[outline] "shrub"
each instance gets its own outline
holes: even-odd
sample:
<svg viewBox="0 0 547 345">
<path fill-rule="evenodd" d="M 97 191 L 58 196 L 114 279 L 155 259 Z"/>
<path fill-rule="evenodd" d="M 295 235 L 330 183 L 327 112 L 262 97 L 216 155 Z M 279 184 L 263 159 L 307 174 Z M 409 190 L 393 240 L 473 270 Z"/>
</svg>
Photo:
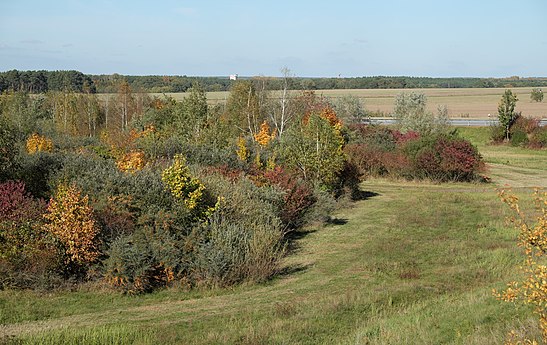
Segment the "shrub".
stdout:
<svg viewBox="0 0 547 345">
<path fill-rule="evenodd" d="M 319 188 L 315 188 L 313 193 L 316 199 L 316 201 L 305 215 L 305 223 L 312 224 L 318 224 L 320 225 L 326 223 L 331 220 L 331 216 L 333 212 L 337 209 L 338 204 L 334 196 L 330 193 L 324 190 Z"/>
<path fill-rule="evenodd" d="M 60 266 L 60 256 L 54 238 L 42 230 L 43 219 L 42 215 L 46 209 L 46 203 L 42 200 L 33 198 L 26 192 L 24 183 L 20 182 L 9 181 L 0 185 L 0 288 L 13 287 L 25 288 L 50 287 L 56 280 L 56 273 Z"/>
<path fill-rule="evenodd" d="M 450 138 L 440 137 L 436 144 L 436 150 L 439 154 L 440 158 L 440 167 L 443 173 L 442 179 L 446 180 L 463 181 L 469 181 L 474 179 L 476 175 L 483 167 L 483 163 L 477 149 L 471 143 L 466 140 L 457 138 Z"/>
<path fill-rule="evenodd" d="M 537 130 L 540 126 L 539 125 L 540 120 L 537 118 L 530 118 L 522 116 L 519 116 L 511 127 L 511 133 L 515 130 L 521 131 L 527 134 L 530 134 Z"/>
<path fill-rule="evenodd" d="M 251 228 L 257 224 L 270 224 L 274 220 L 280 222 L 279 215 L 283 206 L 283 191 L 276 187 L 266 185 L 258 186 L 253 181 L 246 177 L 242 177 L 236 181 L 232 182 L 221 176 L 217 175 L 210 175 L 208 176 L 201 176 L 201 180 L 207 187 L 211 194 L 221 198 L 221 202 L 222 214 L 232 222 L 240 224 L 244 227 Z"/>
<path fill-rule="evenodd" d="M 477 149 L 467 140 L 452 136 L 442 134 L 425 138 L 409 143 L 405 148 L 408 157 L 413 163 L 413 170 L 411 174 L 417 178 L 427 178 L 440 181 L 470 181 L 478 177 L 478 174 L 483 167 L 483 163 Z"/>
<path fill-rule="evenodd" d="M 23 153 L 17 159 L 18 169 L 15 174 L 18 178 L 24 182 L 27 190 L 36 197 L 47 198 L 51 195 L 51 187 L 49 183 L 50 179 L 62 168 L 64 161 L 64 157 L 59 153 L 37 152 L 36 154 L 30 155 Z"/>
<path fill-rule="evenodd" d="M 491 132 L 490 137 L 493 143 L 502 143 L 506 138 L 505 127 L 501 125 L 496 125 L 490 127 Z"/>
<path fill-rule="evenodd" d="M 0 113 L 0 182 L 8 179 L 12 177 L 14 170 L 16 166 L 16 162 L 15 158 L 17 153 L 17 135 L 14 129 L 4 117 Z"/>
<path fill-rule="evenodd" d="M 370 126 L 363 132 L 363 142 L 369 146 L 377 150 L 384 151 L 391 151 L 395 149 L 397 141 L 394 135 L 394 132 L 388 128 L 381 126 Z"/>
<path fill-rule="evenodd" d="M 392 133 L 394 139 L 397 145 L 403 145 L 411 141 L 417 140 L 420 138 L 420 134 L 418 132 L 412 131 L 408 131 L 404 133 L 401 132 L 397 130 L 393 130 Z"/>
<path fill-rule="evenodd" d="M 89 264 L 97 260 L 99 253 L 97 249 L 98 245 L 96 239 L 99 230 L 93 216 L 93 211 L 89 204 L 89 199 L 87 195 L 82 196 L 80 190 L 73 185 L 59 185 L 55 194 L 50 200 L 45 217 L 47 223 L 43 225 L 44 230 L 52 234 L 62 243 L 67 257 L 66 260 L 67 265 L 85 268 Z"/>
<path fill-rule="evenodd" d="M 384 158 L 385 152 L 366 144 L 350 144 L 345 147 L 345 152 L 347 155 L 350 162 L 359 169 L 359 173 L 363 175 L 380 176 L 387 174 L 387 170 L 384 164 Z"/>
<path fill-rule="evenodd" d="M 371 131 L 365 130 L 359 130 L 362 143 L 347 145 L 345 150 L 350 162 L 356 166 L 361 173 L 376 176 L 384 176 L 423 179 L 429 179 L 439 181 L 453 180 L 458 181 L 469 181 L 478 177 L 478 173 L 483 167 L 482 159 L 477 150 L 471 143 L 452 134 L 433 134 L 426 136 L 421 136 L 415 132 L 408 132 L 404 134 L 397 131 L 384 130 L 380 131 L 376 130 Z M 371 134 L 371 138 L 366 136 Z M 384 140 L 391 137 L 392 139 Z"/>
<path fill-rule="evenodd" d="M 199 179 L 191 176 L 190 171 L 186 163 L 186 159 L 180 155 L 175 156 L 173 164 L 162 172 L 162 180 L 175 199 L 179 200 L 184 203 L 186 208 L 194 212 L 196 217 L 199 219 L 206 217 L 214 210 L 214 203 L 206 188 Z"/>
<path fill-rule="evenodd" d="M 528 143 L 528 137 L 525 131 L 518 129 L 513 129 L 510 138 L 510 142 L 511 146 L 526 146 Z"/>
<path fill-rule="evenodd" d="M 296 229 L 300 227 L 304 224 L 304 218 L 309 209 L 316 201 L 312 190 L 305 182 L 294 175 L 289 173 L 280 167 L 277 167 L 270 171 L 266 171 L 263 176 L 264 178 L 269 184 L 277 186 L 284 192 L 283 203 L 280 214 L 280 219 L 287 228 L 292 229 Z"/>
<path fill-rule="evenodd" d="M 536 148 L 542 148 L 547 147 L 547 126 L 542 126 L 544 127 L 540 127 L 533 133 L 529 143 L 529 147 Z"/>
<path fill-rule="evenodd" d="M 433 148 L 429 147 L 423 147 L 418 151 L 414 157 L 413 164 L 413 177 L 420 179 L 428 178 L 429 179 L 436 180 L 441 178 L 441 163 L 439 158 Z"/>
<path fill-rule="evenodd" d="M 196 263 L 196 279 L 203 284 L 223 286 L 230 285 L 243 281 L 261 282 L 269 278 L 278 270 L 279 261 L 284 254 L 284 247 L 281 240 L 283 235 L 278 224 L 273 218 L 271 223 L 258 223 L 246 228 L 243 224 L 233 222 L 223 215 L 220 209 L 207 226 L 206 231 L 208 235 L 206 240 L 202 243 L 197 254 Z"/>
<path fill-rule="evenodd" d="M 225 165 L 235 169 L 244 167 L 246 164 L 241 162 L 238 158 L 235 148 L 229 145 L 220 147 L 213 145 L 201 145 L 188 145 L 182 148 L 182 154 L 186 157 L 188 164 L 198 164 L 204 166 L 220 166 Z"/>
<path fill-rule="evenodd" d="M 133 173 L 141 169 L 146 165 L 144 152 L 140 151 L 132 151 L 127 153 L 122 156 L 117 160 L 116 164 L 119 170 L 123 172 Z"/>
<path fill-rule="evenodd" d="M 515 212 L 515 216 L 511 220 L 515 226 L 520 231 L 518 239 L 518 245 L 524 249 L 525 259 L 523 267 L 521 269 L 525 276 L 524 280 L 520 282 L 513 281 L 507 284 L 507 289 L 501 292 L 494 290 L 493 293 L 499 299 L 508 302 L 517 302 L 530 305 L 534 307 L 534 312 L 539 320 L 539 325 L 542 335 L 542 343 L 547 342 L 547 311 L 546 307 L 547 299 L 547 266 L 545 261 L 547 250 L 547 210 L 545 206 L 547 203 L 547 192 L 543 191 L 536 191 L 534 195 L 537 217 L 533 218 L 529 215 L 524 213 L 519 206 L 519 199 L 502 191 L 499 194 L 501 199 Z M 525 339 L 518 339 L 516 331 L 511 331 L 509 335 L 510 340 L 506 343 L 517 344 L 537 344 L 537 340 Z M 534 219 L 534 223 L 531 223 L 531 219 Z"/>
<path fill-rule="evenodd" d="M 392 152 L 387 152 L 382 155 L 382 164 L 386 174 L 390 176 L 397 177 L 407 177 L 411 176 L 411 165 L 410 161 L 401 150 L 397 150 Z"/>
<path fill-rule="evenodd" d="M 172 232 L 172 223 L 174 219 L 168 214 L 160 212 L 155 222 L 150 225 L 141 227 L 131 234 L 121 236 L 114 240 L 106 253 L 107 257 L 103 262 L 103 280 L 112 287 L 118 288 L 130 294 L 148 292 L 158 287 L 162 287 L 183 279 L 187 270 L 188 258 L 184 251 L 186 247 L 184 237 Z"/>
<path fill-rule="evenodd" d="M 360 171 L 359 167 L 352 162 L 346 159 L 343 169 L 339 172 L 338 177 L 338 185 L 336 189 L 334 194 L 337 198 L 345 195 L 349 197 L 354 200 L 358 197 L 360 190 L 359 185 L 362 179 L 363 175 Z"/>
</svg>

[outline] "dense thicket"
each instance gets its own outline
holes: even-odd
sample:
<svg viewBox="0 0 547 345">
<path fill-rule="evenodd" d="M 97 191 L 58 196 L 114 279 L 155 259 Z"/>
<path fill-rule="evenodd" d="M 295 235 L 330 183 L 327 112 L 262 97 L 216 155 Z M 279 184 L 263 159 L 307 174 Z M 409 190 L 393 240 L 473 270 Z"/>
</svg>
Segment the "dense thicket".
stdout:
<svg viewBox="0 0 547 345">
<path fill-rule="evenodd" d="M 424 116 L 418 124 L 408 120 L 403 133 L 364 127 L 352 131 L 348 125 L 361 119 L 347 109 L 358 109 L 353 102 L 333 105 L 313 92 L 284 92 L 281 99 L 268 97 L 269 90 L 258 79 L 234 82 L 225 105 L 209 106 L 204 88 L 195 83 L 181 103 L 167 97 L 151 97 L 133 91 L 129 82 L 120 78 L 116 83 L 116 93 L 99 98 L 94 94 L 64 90 L 32 96 L 24 92 L 8 92 L 0 96 L 0 276 L 0 288 L 57 286 L 70 282 L 91 281 L 132 293 L 146 292 L 164 286 L 224 286 L 246 281 L 262 281 L 275 274 L 292 233 L 309 223 L 327 220 L 338 197 L 359 197 L 358 184 L 378 151 L 387 158 L 382 163 L 393 164 L 403 152 L 414 172 L 404 177 L 467 181 L 475 178 L 481 165 L 480 155 L 467 141 L 448 135 L 434 117 Z M 416 104 L 406 102 L 401 111 L 410 112 Z"/>
<path fill-rule="evenodd" d="M 16 91 L 25 91 L 33 93 L 68 90 L 82 92 L 117 93 L 119 81 L 125 80 L 133 90 L 152 93 L 186 92 L 195 82 L 199 82 L 207 91 L 228 91 L 234 82 L 227 77 L 157 76 L 125 76 L 117 74 L 109 75 L 86 75 L 76 71 L 22 71 L 13 70 L 0 73 L 0 93 L 7 90 Z M 269 84 L 269 88 L 279 90 L 283 88 L 284 84 L 291 90 L 356 89 L 452 88 L 535 87 L 547 87 L 547 78 L 521 78 L 517 77 L 501 78 L 444 78 L 393 76 L 369 76 L 371 77 L 337 78 L 300 78 L 296 77 L 288 79 L 273 77 L 256 77 L 252 79 L 259 79 Z M 246 76 L 240 79 L 251 79 Z"/>
</svg>

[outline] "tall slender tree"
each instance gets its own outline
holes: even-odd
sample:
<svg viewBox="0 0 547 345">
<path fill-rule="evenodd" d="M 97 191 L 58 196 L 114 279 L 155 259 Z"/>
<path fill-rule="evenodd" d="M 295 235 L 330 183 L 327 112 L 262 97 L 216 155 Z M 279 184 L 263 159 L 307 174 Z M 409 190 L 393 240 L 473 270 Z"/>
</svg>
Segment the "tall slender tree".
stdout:
<svg viewBox="0 0 547 345">
<path fill-rule="evenodd" d="M 517 115 L 515 111 L 516 101 L 517 103 L 518 99 L 516 95 L 512 93 L 512 91 L 508 89 L 504 93 L 499 103 L 498 108 L 498 118 L 500 125 L 504 126 L 505 132 L 506 140 L 508 140 L 510 135 L 510 128 L 516 119 Z"/>
</svg>

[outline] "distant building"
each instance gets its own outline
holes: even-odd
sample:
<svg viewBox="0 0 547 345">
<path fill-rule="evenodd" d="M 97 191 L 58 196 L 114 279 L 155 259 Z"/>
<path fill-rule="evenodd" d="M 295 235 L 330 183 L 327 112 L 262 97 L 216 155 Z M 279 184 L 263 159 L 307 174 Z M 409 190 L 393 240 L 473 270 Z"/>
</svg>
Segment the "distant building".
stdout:
<svg viewBox="0 0 547 345">
<path fill-rule="evenodd" d="M 233 74 L 229 76 L 229 79 L 232 80 L 237 80 L 238 76 L 238 74 Z"/>
</svg>

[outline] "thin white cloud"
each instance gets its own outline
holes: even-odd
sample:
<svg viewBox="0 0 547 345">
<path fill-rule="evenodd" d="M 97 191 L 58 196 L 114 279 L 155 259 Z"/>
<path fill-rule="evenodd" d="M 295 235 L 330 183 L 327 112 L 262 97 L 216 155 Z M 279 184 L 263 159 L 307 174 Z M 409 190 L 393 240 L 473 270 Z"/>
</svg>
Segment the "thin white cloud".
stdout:
<svg viewBox="0 0 547 345">
<path fill-rule="evenodd" d="M 43 44 L 44 42 L 40 40 L 34 39 L 28 39 L 26 40 L 22 40 L 18 43 L 24 44 L 35 45 Z"/>
</svg>

